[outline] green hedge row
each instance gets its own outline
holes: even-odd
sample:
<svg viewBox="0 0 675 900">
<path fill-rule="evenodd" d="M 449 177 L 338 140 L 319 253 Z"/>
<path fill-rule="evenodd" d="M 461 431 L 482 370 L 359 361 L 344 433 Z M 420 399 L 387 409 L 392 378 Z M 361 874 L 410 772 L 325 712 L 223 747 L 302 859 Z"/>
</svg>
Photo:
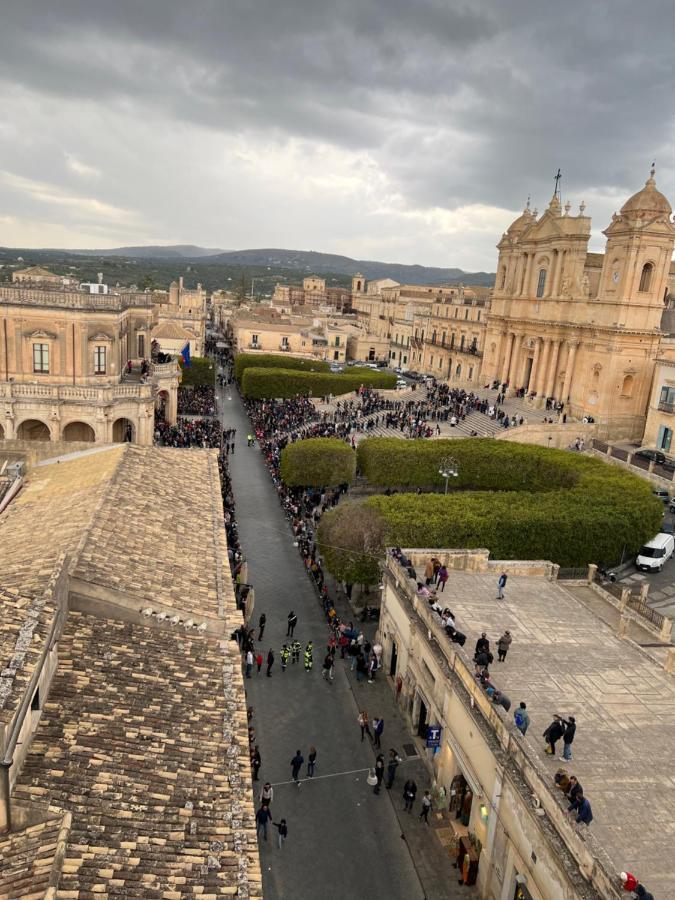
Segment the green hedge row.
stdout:
<svg viewBox="0 0 675 900">
<path fill-rule="evenodd" d="M 202 357 L 192 357 L 189 366 L 183 366 L 182 362 L 179 360 L 182 376 L 181 381 L 182 386 L 214 386 L 215 382 L 215 372 L 212 360 Z"/>
<path fill-rule="evenodd" d="M 445 480 L 437 473 L 441 457 L 451 454 L 458 463 L 459 476 L 450 480 L 451 493 L 377 495 L 364 502 L 381 515 L 386 526 L 387 543 L 410 547 L 447 548 L 488 548 L 493 559 L 547 559 L 566 567 L 580 567 L 592 562 L 614 565 L 624 556 L 633 554 L 660 529 L 663 506 L 653 495 L 648 481 L 592 457 L 530 445 L 484 439 L 421 442 L 369 438 L 358 446 L 358 466 L 372 482 L 392 486 L 441 486 Z M 355 510 L 337 507 L 335 517 L 344 516 L 346 529 Z"/>
<path fill-rule="evenodd" d="M 307 372 L 284 369 L 246 368 L 241 379 L 242 393 L 249 399 L 290 398 L 300 394 L 319 397 L 329 394 L 340 395 L 356 390 L 361 386 L 386 389 L 395 387 L 396 376 L 388 373 L 381 373 L 370 369 L 352 373 L 335 374 L 319 372 Z"/>
<path fill-rule="evenodd" d="M 451 456 L 457 463 L 458 476 L 450 478 L 449 489 L 503 491 L 548 491 L 573 486 L 579 478 L 575 460 L 583 463 L 584 457 L 572 457 L 566 453 L 535 445 L 518 444 L 490 439 L 405 440 L 397 438 L 369 438 L 359 443 L 357 459 L 358 470 L 371 484 L 392 487 L 416 487 L 431 488 L 444 485 L 445 481 L 439 472 L 441 461 Z"/>
<path fill-rule="evenodd" d="M 329 364 L 325 361 L 294 357 L 287 355 L 263 354 L 256 353 L 252 354 L 240 353 L 235 357 L 234 366 L 234 373 L 237 381 L 241 381 L 243 373 L 247 368 L 280 368 L 288 370 L 293 370 L 319 372 L 328 372 L 330 368 Z"/>
<path fill-rule="evenodd" d="M 355 478 L 356 454 L 349 444 L 338 438 L 312 438 L 295 442 L 285 447 L 281 454 L 280 471 L 282 479 L 288 486 L 333 487 L 342 484 L 351 484 Z"/>
</svg>

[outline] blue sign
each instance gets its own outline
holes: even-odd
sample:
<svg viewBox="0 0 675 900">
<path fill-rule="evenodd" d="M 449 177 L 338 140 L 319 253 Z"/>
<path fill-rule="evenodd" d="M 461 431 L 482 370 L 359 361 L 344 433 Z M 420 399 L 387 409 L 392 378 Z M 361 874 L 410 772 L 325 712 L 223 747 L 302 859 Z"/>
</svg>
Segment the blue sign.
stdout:
<svg viewBox="0 0 675 900">
<path fill-rule="evenodd" d="M 440 725 L 429 725 L 427 731 L 426 744 L 427 748 L 437 748 L 440 746 L 441 734 L 442 729 Z"/>
</svg>

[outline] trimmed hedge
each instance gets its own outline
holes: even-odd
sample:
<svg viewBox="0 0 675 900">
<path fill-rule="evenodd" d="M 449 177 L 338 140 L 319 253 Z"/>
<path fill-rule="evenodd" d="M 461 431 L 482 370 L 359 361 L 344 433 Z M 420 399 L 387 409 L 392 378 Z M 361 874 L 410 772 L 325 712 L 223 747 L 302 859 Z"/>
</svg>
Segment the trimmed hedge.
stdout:
<svg viewBox="0 0 675 900">
<path fill-rule="evenodd" d="M 356 454 L 348 444 L 337 438 L 312 438 L 295 442 L 285 447 L 281 454 L 280 470 L 282 479 L 288 486 L 333 487 L 342 484 L 351 484 L 354 480 L 356 464 Z"/>
<path fill-rule="evenodd" d="M 369 498 L 366 504 L 379 511 L 387 523 L 388 543 L 411 547 L 448 548 L 488 548 L 493 559 L 548 559 L 566 567 L 580 567 L 590 562 L 616 564 L 624 554 L 633 554 L 658 532 L 662 518 L 662 505 L 653 495 L 649 483 L 628 472 L 587 456 L 530 445 L 478 439 L 422 442 L 370 438 L 359 445 L 359 466 L 378 483 L 412 486 L 444 483 L 438 472 L 439 458 L 450 453 L 459 463 L 459 477 L 450 481 L 454 490 L 447 496 L 441 494 L 378 496 Z M 431 450 L 434 445 L 447 445 L 438 451 Z"/>
<path fill-rule="evenodd" d="M 307 372 L 285 369 L 245 368 L 241 382 L 242 390 L 245 397 L 252 399 L 291 398 L 300 394 L 312 396 L 341 395 L 356 390 L 361 386 L 386 389 L 395 387 L 396 376 L 388 373 L 380 373 L 369 369 L 354 373 L 335 374 L 320 372 Z"/>
<path fill-rule="evenodd" d="M 416 487 L 431 488 L 444 485 L 445 481 L 439 472 L 440 461 L 445 457 L 452 457 L 458 462 L 458 477 L 450 477 L 449 488 L 462 490 L 515 491 L 548 491 L 573 486 L 579 480 L 575 465 L 562 465 L 560 457 L 547 448 L 487 439 L 403 440 L 399 438 L 369 438 L 359 443 L 357 454 L 358 471 L 372 484 L 393 487 Z M 569 461 L 569 453 L 562 453 L 562 459 Z M 571 460 L 586 459 L 580 456 Z"/>
<path fill-rule="evenodd" d="M 279 368 L 290 370 L 325 372 L 330 371 L 330 365 L 325 361 L 294 357 L 286 355 L 264 354 L 252 354 L 240 353 L 234 359 L 234 374 L 237 381 L 241 381 L 243 373 L 247 368 Z"/>
<path fill-rule="evenodd" d="M 184 366 L 179 359 L 179 365 L 182 373 L 181 380 L 182 386 L 209 386 L 214 387 L 215 383 L 215 375 L 214 364 L 210 359 L 203 357 L 192 357 L 189 366 Z"/>
</svg>

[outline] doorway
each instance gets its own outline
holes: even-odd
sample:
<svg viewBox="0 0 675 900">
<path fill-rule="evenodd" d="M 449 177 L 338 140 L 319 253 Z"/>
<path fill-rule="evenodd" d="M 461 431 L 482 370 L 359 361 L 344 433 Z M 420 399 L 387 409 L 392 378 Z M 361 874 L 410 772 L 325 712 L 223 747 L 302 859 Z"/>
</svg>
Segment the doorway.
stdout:
<svg viewBox="0 0 675 900">
<path fill-rule="evenodd" d="M 417 726 L 417 734 L 422 738 L 426 738 L 427 732 L 427 722 L 428 712 L 425 703 L 420 696 Z"/>
<path fill-rule="evenodd" d="M 397 646 L 395 642 L 392 642 L 392 649 L 390 667 L 389 676 L 394 677 L 395 676 L 397 667 Z"/>
<path fill-rule="evenodd" d="M 533 365 L 533 357 L 527 357 L 525 363 L 525 367 L 523 383 L 522 388 L 527 392 L 529 388 L 530 381 Z"/>
</svg>

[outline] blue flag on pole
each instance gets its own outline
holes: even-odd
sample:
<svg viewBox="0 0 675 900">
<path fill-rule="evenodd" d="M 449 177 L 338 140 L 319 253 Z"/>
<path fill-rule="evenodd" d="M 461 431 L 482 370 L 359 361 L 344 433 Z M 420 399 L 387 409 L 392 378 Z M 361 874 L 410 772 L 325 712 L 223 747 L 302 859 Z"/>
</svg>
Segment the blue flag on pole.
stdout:
<svg viewBox="0 0 675 900">
<path fill-rule="evenodd" d="M 189 367 L 190 365 L 190 345 L 189 340 L 182 349 L 180 354 L 181 356 L 182 362 L 184 366 Z"/>
</svg>

